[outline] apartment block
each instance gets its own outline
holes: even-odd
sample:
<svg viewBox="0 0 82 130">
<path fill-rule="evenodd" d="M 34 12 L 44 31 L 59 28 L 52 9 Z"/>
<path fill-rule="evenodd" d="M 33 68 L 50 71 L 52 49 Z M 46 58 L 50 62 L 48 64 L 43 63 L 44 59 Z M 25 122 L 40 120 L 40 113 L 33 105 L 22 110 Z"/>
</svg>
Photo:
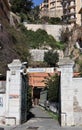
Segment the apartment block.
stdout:
<svg viewBox="0 0 82 130">
<path fill-rule="evenodd" d="M 56 17 L 61 17 L 63 13 L 62 9 L 61 0 L 44 0 L 44 1 L 40 6 L 41 11 L 40 16 L 42 17 L 43 16 Z"/>
<path fill-rule="evenodd" d="M 75 24 L 76 23 L 80 25 L 81 25 L 81 15 L 79 13 L 80 7 L 81 9 L 81 4 L 82 4 L 81 0 L 62 0 L 63 12 L 63 21 L 70 24 Z"/>
<path fill-rule="evenodd" d="M 79 11 L 79 13 L 81 16 L 81 27 L 82 25 L 82 6 Z"/>
</svg>

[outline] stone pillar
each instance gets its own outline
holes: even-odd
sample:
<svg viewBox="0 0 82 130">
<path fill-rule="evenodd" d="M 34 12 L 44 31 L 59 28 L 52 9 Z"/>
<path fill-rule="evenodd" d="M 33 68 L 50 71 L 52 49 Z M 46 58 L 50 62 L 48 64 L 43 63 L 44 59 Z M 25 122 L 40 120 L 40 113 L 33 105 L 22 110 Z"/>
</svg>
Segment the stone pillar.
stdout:
<svg viewBox="0 0 82 130">
<path fill-rule="evenodd" d="M 74 62 L 68 58 L 65 58 L 59 61 L 59 65 L 61 73 L 60 84 L 60 89 L 61 103 L 61 126 L 70 126 L 74 125 L 73 109 L 73 91 L 72 82 L 73 72 L 73 68 Z"/>
<path fill-rule="evenodd" d="M 16 125 L 20 124 L 21 120 L 21 92 L 22 82 L 21 69 L 22 65 L 21 61 L 17 59 L 18 60 L 12 60 L 14 61 L 10 64 L 8 64 L 9 70 L 7 71 L 7 75 L 6 90 L 6 124 L 12 125 Z"/>
</svg>

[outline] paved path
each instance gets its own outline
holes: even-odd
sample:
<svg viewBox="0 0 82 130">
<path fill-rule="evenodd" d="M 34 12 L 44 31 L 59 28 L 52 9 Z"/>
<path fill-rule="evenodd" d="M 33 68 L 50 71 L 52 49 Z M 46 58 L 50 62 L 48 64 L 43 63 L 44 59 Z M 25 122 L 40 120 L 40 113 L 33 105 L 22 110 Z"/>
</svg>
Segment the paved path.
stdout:
<svg viewBox="0 0 82 130">
<path fill-rule="evenodd" d="M 32 119 L 28 121 L 28 126 L 37 126 L 38 128 L 38 130 L 56 130 L 54 129 L 60 127 L 58 122 L 56 120 L 52 119 L 52 118 L 45 110 L 38 106 L 36 107 L 34 107 L 31 111 L 35 116 L 35 118 L 32 118 Z"/>
<path fill-rule="evenodd" d="M 22 125 L 14 127 L 15 128 L 7 129 L 10 130 L 82 130 L 82 126 L 81 128 L 75 127 L 63 127 L 65 128 L 61 127 L 60 126 L 57 120 L 52 119 L 52 118 L 44 109 L 39 106 L 37 106 L 31 109 L 32 114 L 34 114 L 34 117 L 29 120 L 29 121 Z"/>
</svg>

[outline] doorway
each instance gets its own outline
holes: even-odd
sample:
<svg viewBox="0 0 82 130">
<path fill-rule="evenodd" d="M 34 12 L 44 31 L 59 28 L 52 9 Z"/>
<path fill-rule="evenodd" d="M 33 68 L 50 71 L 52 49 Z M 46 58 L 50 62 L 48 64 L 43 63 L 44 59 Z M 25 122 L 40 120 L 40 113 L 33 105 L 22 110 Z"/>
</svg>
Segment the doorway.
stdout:
<svg viewBox="0 0 82 130">
<path fill-rule="evenodd" d="M 34 105 L 39 105 L 39 102 L 41 89 L 42 88 L 34 87 L 33 92 L 33 99 Z"/>
</svg>

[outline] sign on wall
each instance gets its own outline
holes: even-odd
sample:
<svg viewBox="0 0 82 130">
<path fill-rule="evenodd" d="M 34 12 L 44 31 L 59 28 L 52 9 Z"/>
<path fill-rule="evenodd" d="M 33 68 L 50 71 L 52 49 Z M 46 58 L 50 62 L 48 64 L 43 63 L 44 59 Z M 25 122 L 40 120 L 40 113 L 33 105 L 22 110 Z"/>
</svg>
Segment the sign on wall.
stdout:
<svg viewBox="0 0 82 130">
<path fill-rule="evenodd" d="M 9 97 L 9 99 L 15 99 L 19 98 L 19 95 L 15 94 L 10 94 Z"/>
<path fill-rule="evenodd" d="M 54 72 L 54 67 L 50 68 L 28 68 L 27 71 L 28 72 L 30 73 L 39 72 L 52 73 Z"/>
</svg>

